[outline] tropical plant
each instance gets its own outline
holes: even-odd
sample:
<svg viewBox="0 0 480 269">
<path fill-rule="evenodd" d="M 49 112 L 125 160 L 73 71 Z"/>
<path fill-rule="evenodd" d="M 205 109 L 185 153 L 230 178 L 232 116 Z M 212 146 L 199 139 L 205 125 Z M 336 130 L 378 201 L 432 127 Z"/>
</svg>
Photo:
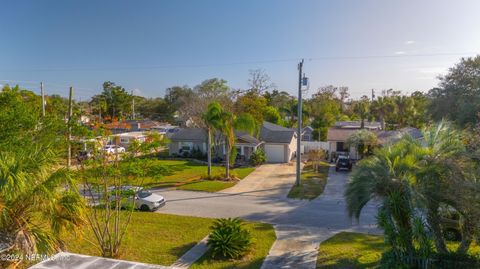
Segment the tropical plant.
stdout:
<svg viewBox="0 0 480 269">
<path fill-rule="evenodd" d="M 212 152 L 212 135 L 214 131 L 220 128 L 221 122 L 222 106 L 217 102 L 213 102 L 208 105 L 207 112 L 203 114 L 202 118 L 204 122 L 207 129 L 207 152 L 208 172 L 208 176 L 211 176 Z"/>
<path fill-rule="evenodd" d="M 390 116 L 393 112 L 395 108 L 395 106 L 390 97 L 385 96 L 383 97 L 379 97 L 374 101 L 372 102 L 371 107 L 371 111 L 374 116 L 380 120 L 382 130 L 385 130 L 385 122 L 386 118 Z"/>
<path fill-rule="evenodd" d="M 226 219 L 219 219 L 215 221 L 211 227 L 211 232 L 207 243 L 213 257 L 230 258 L 236 259 L 241 257 L 248 252 L 252 244 L 252 240 L 250 232 L 245 228 L 243 222 L 238 218 L 228 218 Z"/>
<path fill-rule="evenodd" d="M 254 166 L 257 166 L 262 164 L 266 162 L 267 161 L 267 157 L 263 149 L 258 148 L 258 149 L 254 151 L 250 157 L 250 164 Z"/>
<path fill-rule="evenodd" d="M 368 97 L 364 95 L 365 96 L 362 96 L 361 100 L 355 103 L 354 108 L 354 112 L 360 117 L 361 121 L 361 129 L 363 129 L 365 125 L 365 119 L 368 117 L 370 108 L 370 103 Z"/>
<path fill-rule="evenodd" d="M 60 235 L 63 230 L 73 231 L 83 223 L 83 202 L 77 190 L 76 182 L 70 176 L 69 172 L 65 169 L 55 169 L 59 164 L 57 154 L 47 146 L 23 149 L 16 152 L 0 152 L 0 195 L 1 199 L 0 216 L 0 241 L 7 240 L 6 244 L 10 245 L 8 253 L 26 255 L 35 253 L 46 254 L 53 253 L 59 250 L 63 245 Z M 19 261 L 0 261 L 0 267 L 7 267 L 14 268 Z"/>
<path fill-rule="evenodd" d="M 364 129 L 356 132 L 351 135 L 347 138 L 346 143 L 348 147 L 352 146 L 356 148 L 362 158 L 367 155 L 371 154 L 373 150 L 378 144 L 378 140 L 377 135 L 372 132 Z"/>
<path fill-rule="evenodd" d="M 441 208 L 447 206 L 459 213 L 461 220 L 462 242 L 457 250 L 457 254 L 466 254 L 479 225 L 479 211 L 476 207 L 480 204 L 478 196 L 472 194 L 479 189 L 470 166 L 471 161 L 464 156 L 465 151 L 460 133 L 453 129 L 448 123 L 443 122 L 424 131 L 424 138 L 422 142 L 406 137 L 392 145 L 388 145 L 375 151 L 374 155 L 359 162 L 353 173 L 345 194 L 350 215 L 358 218 L 362 209 L 369 200 L 376 198 L 381 199 L 382 203 L 378 216 L 379 225 L 384 229 L 387 240 L 396 256 L 407 255 L 429 255 L 433 248 L 428 242 L 432 240 L 438 253 L 448 253 L 441 224 Z M 432 232 L 430 237 L 425 232 L 426 228 Z M 420 221 L 425 216 L 426 223 Z"/>
</svg>

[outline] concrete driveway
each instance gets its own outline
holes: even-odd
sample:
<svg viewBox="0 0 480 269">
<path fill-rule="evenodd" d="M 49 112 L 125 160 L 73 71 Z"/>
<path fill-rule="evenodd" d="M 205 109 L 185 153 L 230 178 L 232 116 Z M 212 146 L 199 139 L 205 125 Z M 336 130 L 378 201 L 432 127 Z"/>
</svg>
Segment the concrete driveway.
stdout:
<svg viewBox="0 0 480 269">
<path fill-rule="evenodd" d="M 291 164 L 266 164 L 259 167 L 236 185 L 228 189 L 222 191 L 222 193 L 257 193 L 255 195 L 273 198 L 282 198 L 286 197 L 291 187 L 295 181 L 295 165 Z"/>
<path fill-rule="evenodd" d="M 315 268 L 319 243 L 340 231 L 350 231 L 378 233 L 375 224 L 376 205 L 370 204 L 366 206 L 359 222 L 350 219 L 346 213 L 346 206 L 343 196 L 344 188 L 348 178 L 348 172 L 336 172 L 334 166 L 330 168 L 328 181 L 324 193 L 319 197 L 312 201 L 293 200 L 285 197 L 295 181 L 294 166 L 283 164 L 269 164 L 260 167 L 255 171 L 235 186 L 221 192 L 211 193 L 171 190 L 157 192 L 166 197 L 167 205 L 156 212 L 184 215 L 215 218 L 224 217 L 239 217 L 243 219 L 270 223 L 275 226 L 277 238 L 261 268 Z"/>
</svg>

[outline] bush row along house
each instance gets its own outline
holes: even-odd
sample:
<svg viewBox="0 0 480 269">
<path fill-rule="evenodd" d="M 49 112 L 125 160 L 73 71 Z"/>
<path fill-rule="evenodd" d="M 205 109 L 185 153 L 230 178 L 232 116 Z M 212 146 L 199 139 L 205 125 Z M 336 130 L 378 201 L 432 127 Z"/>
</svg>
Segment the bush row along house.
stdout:
<svg viewBox="0 0 480 269">
<path fill-rule="evenodd" d="M 268 122 L 264 122 L 261 128 L 258 138 L 245 132 L 236 132 L 236 141 L 235 145 L 237 149 L 237 159 L 244 161 L 248 161 L 252 153 L 258 149 L 264 150 L 267 157 L 267 162 L 272 163 L 285 163 L 289 162 L 294 158 L 296 151 L 297 134 L 294 129 L 287 128 Z M 170 138 L 171 142 L 169 146 L 169 152 L 171 156 L 187 156 L 194 152 L 199 152 L 203 155 L 207 155 L 207 133 L 204 129 L 196 128 L 184 128 L 173 134 Z M 214 139 L 215 141 L 213 149 L 214 158 L 224 159 L 225 155 L 225 146 L 220 135 L 216 134 Z"/>
</svg>

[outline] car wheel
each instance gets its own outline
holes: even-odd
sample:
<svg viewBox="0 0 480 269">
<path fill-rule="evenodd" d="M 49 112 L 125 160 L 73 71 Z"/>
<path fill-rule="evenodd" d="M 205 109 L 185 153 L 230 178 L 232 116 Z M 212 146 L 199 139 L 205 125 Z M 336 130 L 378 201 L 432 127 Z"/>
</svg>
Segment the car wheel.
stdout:
<svg viewBox="0 0 480 269">
<path fill-rule="evenodd" d="M 141 211 L 150 211 L 150 209 L 148 205 L 144 204 L 142 204 L 140 208 Z"/>
<path fill-rule="evenodd" d="M 444 231 L 444 236 L 447 241 L 459 241 L 461 240 L 461 236 L 460 232 L 454 229 L 448 229 Z"/>
</svg>

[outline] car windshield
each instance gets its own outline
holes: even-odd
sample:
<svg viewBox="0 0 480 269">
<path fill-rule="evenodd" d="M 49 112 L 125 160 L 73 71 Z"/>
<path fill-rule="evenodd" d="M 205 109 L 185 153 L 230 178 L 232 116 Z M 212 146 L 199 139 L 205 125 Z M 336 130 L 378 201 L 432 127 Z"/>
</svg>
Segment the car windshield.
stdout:
<svg viewBox="0 0 480 269">
<path fill-rule="evenodd" d="M 145 191 L 141 191 L 137 193 L 137 196 L 140 198 L 145 198 L 150 196 L 153 194 L 150 192 Z"/>
</svg>

